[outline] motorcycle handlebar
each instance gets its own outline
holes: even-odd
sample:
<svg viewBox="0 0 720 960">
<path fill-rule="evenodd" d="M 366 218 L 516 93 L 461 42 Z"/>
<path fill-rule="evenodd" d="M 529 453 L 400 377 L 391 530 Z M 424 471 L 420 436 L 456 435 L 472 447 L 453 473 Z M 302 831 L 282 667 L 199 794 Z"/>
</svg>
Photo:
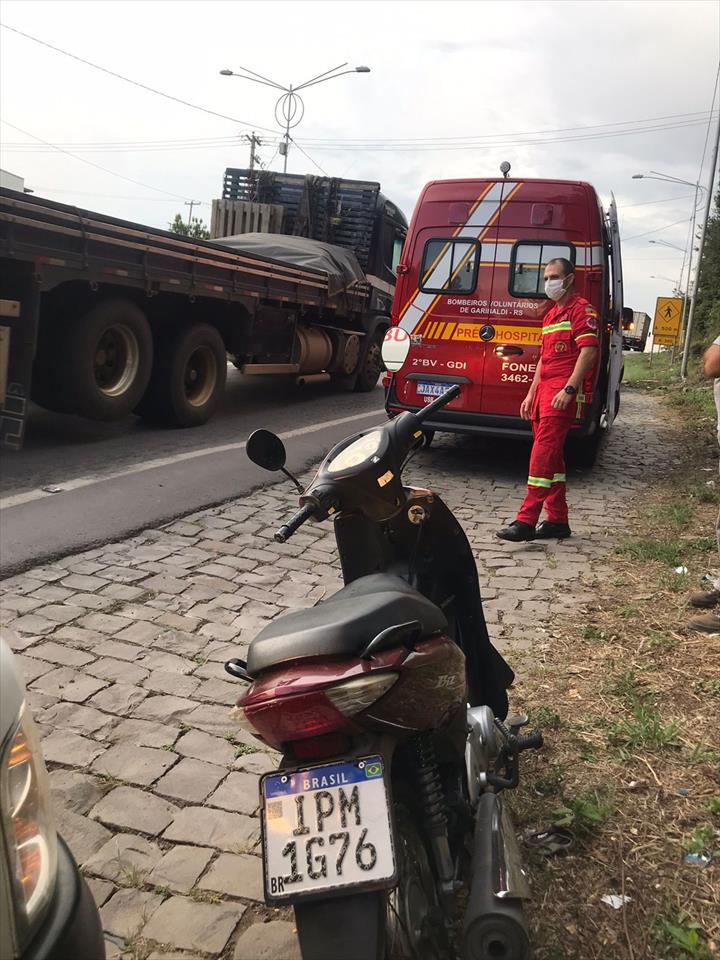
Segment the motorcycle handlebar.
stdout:
<svg viewBox="0 0 720 960">
<path fill-rule="evenodd" d="M 315 504 L 308 503 L 274 534 L 274 540 L 279 543 L 285 543 L 297 530 L 301 526 L 311 517 L 314 515 L 316 508 Z"/>
<path fill-rule="evenodd" d="M 461 389 L 459 385 L 455 384 L 420 411 L 416 415 L 417 419 L 421 421 L 425 419 L 430 415 L 434 413 L 460 395 Z"/>
</svg>

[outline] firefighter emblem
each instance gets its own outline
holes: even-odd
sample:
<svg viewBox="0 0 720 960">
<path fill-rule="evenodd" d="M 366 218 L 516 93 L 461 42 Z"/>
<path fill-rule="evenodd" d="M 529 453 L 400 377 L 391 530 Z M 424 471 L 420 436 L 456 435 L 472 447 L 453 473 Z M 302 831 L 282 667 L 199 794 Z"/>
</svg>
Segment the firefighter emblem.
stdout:
<svg viewBox="0 0 720 960">
<path fill-rule="evenodd" d="M 567 346 L 566 342 L 562 341 L 557 341 L 554 346 L 555 352 L 562 353 L 567 351 Z"/>
</svg>

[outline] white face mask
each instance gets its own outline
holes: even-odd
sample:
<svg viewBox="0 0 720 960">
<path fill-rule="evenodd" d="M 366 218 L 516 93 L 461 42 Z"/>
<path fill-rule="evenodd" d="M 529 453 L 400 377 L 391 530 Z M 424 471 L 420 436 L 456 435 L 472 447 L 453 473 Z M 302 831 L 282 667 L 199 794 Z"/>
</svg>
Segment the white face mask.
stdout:
<svg viewBox="0 0 720 960">
<path fill-rule="evenodd" d="M 545 293 L 552 301 L 557 301 L 562 297 L 565 292 L 564 281 L 563 279 L 549 279 L 545 281 Z"/>
</svg>

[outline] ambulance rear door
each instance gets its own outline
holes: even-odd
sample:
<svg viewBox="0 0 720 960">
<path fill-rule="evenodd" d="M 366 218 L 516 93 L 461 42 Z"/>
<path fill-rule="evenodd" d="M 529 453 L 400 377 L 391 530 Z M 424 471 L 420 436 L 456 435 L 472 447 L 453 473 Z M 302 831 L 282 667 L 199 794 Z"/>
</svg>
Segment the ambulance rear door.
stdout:
<svg viewBox="0 0 720 960">
<path fill-rule="evenodd" d="M 602 412 L 601 425 L 609 429 L 613 424 L 619 405 L 620 377 L 623 363 L 622 342 L 623 281 L 619 226 L 615 197 L 611 195 L 612 199 L 607 213 L 607 224 L 609 236 L 611 273 L 612 308 L 610 318 L 612 325 L 610 336 L 607 397 L 605 408 Z"/>
<path fill-rule="evenodd" d="M 483 405 L 485 347 L 482 333 L 487 324 L 490 295 L 491 272 L 484 268 L 497 240 L 497 228 L 494 223 L 506 185 L 503 181 L 489 182 L 478 181 L 448 186 L 455 192 L 440 202 L 428 202 L 425 222 L 413 236 L 410 254 L 410 278 L 415 291 L 399 316 L 399 324 L 410 333 L 412 342 L 408 359 L 400 376 L 396 377 L 395 387 L 399 401 L 409 406 L 422 406 L 444 392 L 450 384 L 459 383 L 462 389 L 461 395 L 445 409 L 449 412 L 478 413 Z"/>
</svg>

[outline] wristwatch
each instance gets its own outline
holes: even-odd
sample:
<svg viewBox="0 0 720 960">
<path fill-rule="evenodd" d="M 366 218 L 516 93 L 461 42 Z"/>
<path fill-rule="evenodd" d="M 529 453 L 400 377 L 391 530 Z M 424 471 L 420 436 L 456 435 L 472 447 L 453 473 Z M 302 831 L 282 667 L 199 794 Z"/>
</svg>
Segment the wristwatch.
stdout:
<svg viewBox="0 0 720 960">
<path fill-rule="evenodd" d="M 569 384 L 564 387 L 564 392 L 570 396 L 573 396 L 577 394 L 577 389 L 571 385 Z"/>
</svg>

